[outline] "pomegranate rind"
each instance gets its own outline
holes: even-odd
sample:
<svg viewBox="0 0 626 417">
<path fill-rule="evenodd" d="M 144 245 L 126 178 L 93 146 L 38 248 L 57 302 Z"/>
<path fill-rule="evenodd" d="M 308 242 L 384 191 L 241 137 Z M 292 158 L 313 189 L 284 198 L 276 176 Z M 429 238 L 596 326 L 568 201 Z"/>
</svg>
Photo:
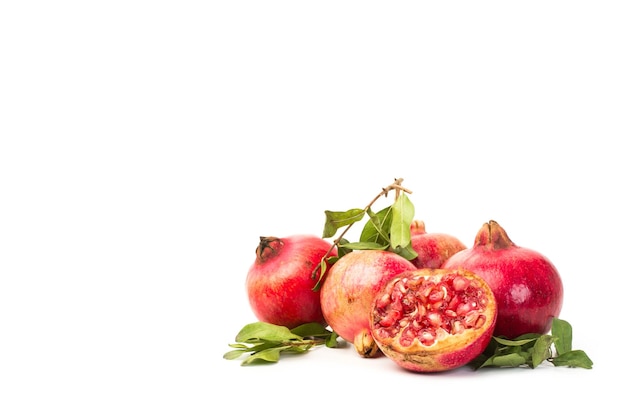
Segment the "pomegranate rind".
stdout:
<svg viewBox="0 0 626 417">
<path fill-rule="evenodd" d="M 563 304 L 564 292 L 562 279 L 555 265 L 544 255 L 534 250 L 515 245 L 508 236 L 505 230 L 496 222 L 492 220 L 483 225 L 476 236 L 474 246 L 454 254 L 441 267 L 450 269 L 459 268 L 469 270 L 479 275 L 488 283 L 495 295 L 498 305 L 498 318 L 493 335 L 513 338 L 528 333 L 546 334 L 551 328 L 552 319 L 559 316 Z"/>
<path fill-rule="evenodd" d="M 444 262 L 453 255 L 463 250 L 467 249 L 467 246 L 459 239 L 454 236 L 443 233 L 427 233 L 424 222 L 420 220 L 414 220 L 410 225 L 411 243 L 412 247 L 418 256 L 412 259 L 412 263 L 418 268 L 441 268 Z"/>
<path fill-rule="evenodd" d="M 416 234 L 411 236 L 412 247 L 418 255 L 412 261 L 417 268 L 441 268 L 445 261 L 455 254 L 467 248 L 460 240 L 453 236 L 441 233 L 426 233 L 422 234 Z"/>
<path fill-rule="evenodd" d="M 468 364 L 486 349 L 493 335 L 498 312 L 495 296 L 486 282 L 479 276 L 469 271 L 461 270 L 423 268 L 413 271 L 402 273 L 390 280 L 384 288 L 378 292 L 372 303 L 370 318 L 370 326 L 373 337 L 383 354 L 405 369 L 416 372 L 427 373 L 448 371 Z M 424 345 L 416 338 L 409 346 L 401 345 L 398 335 L 391 336 L 381 321 L 385 314 L 379 306 L 382 298 L 391 293 L 393 287 L 401 281 L 414 280 L 422 278 L 427 281 L 439 283 L 445 277 L 452 276 L 462 277 L 470 281 L 472 286 L 478 289 L 485 299 L 480 312 L 484 319 L 481 325 L 475 328 L 467 328 L 460 333 L 449 333 L 442 329 L 437 330 L 436 341 L 430 345 Z M 397 321 L 405 319 L 409 320 L 414 317 L 407 314 Z"/>
<path fill-rule="evenodd" d="M 327 325 L 322 312 L 319 292 L 313 290 L 316 281 L 312 277 L 314 269 L 332 247 L 330 243 L 316 236 L 303 234 L 290 236 L 281 239 L 273 238 L 278 242 L 270 253 L 265 250 L 262 256 L 258 247 L 256 261 L 250 266 L 245 284 L 250 306 L 254 314 L 260 321 L 293 328 L 302 324 L 314 322 Z M 331 255 L 336 255 L 336 249 L 332 249 Z"/>
</svg>

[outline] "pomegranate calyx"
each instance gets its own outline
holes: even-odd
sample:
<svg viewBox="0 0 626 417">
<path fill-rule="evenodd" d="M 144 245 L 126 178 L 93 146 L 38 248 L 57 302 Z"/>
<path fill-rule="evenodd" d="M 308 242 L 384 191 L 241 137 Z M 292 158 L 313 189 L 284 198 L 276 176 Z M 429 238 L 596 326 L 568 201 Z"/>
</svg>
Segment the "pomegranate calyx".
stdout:
<svg viewBox="0 0 626 417">
<path fill-rule="evenodd" d="M 413 221 L 410 226 L 410 233 L 413 234 L 425 234 L 426 230 L 424 221 L 417 219 L 418 220 L 413 220 Z"/>
<path fill-rule="evenodd" d="M 475 239 L 474 246 L 483 246 L 495 250 L 507 249 L 516 246 L 509 237 L 505 230 L 494 220 L 491 220 L 484 224 L 477 234 Z"/>
<path fill-rule="evenodd" d="M 357 352 L 361 357 L 366 358 L 372 358 L 378 356 L 380 352 L 375 340 L 369 330 L 363 330 L 355 335 L 354 341 L 354 345 Z"/>
<path fill-rule="evenodd" d="M 280 248 L 284 245 L 283 241 L 279 238 L 273 236 L 269 237 L 261 236 L 259 245 L 257 246 L 256 251 L 257 262 L 262 263 L 272 258 L 278 254 Z"/>
</svg>

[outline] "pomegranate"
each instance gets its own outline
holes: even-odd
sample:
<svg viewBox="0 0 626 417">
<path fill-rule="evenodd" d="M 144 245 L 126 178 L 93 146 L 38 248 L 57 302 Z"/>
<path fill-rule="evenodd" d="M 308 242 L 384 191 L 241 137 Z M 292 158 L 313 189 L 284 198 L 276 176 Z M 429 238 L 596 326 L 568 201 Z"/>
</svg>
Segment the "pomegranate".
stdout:
<svg viewBox="0 0 626 417">
<path fill-rule="evenodd" d="M 418 256 L 412 260 L 417 268 L 440 268 L 445 261 L 451 256 L 456 253 L 467 248 L 459 239 L 451 235 L 443 233 L 427 233 L 424 222 L 420 220 L 415 220 L 410 224 L 411 244 Z"/>
<path fill-rule="evenodd" d="M 307 323 L 316 322 L 326 325 L 321 306 L 319 292 L 312 290 L 316 282 L 313 276 L 313 271 L 333 245 L 325 240 L 313 235 L 294 235 L 286 238 L 268 237 L 261 237 L 260 242 L 256 250 L 256 258 L 248 272 L 246 282 L 247 293 L 252 310 L 260 321 L 291 328 Z M 336 256 L 336 249 L 333 248 L 329 255 Z"/>
<path fill-rule="evenodd" d="M 418 269 L 405 272 L 392 279 L 376 296 L 372 305 L 370 320 L 372 335 L 383 354 L 390 358 L 403 368 L 418 372 L 437 372 L 449 370 L 468 364 L 486 349 L 492 337 L 498 312 L 495 296 L 485 281 L 477 275 L 468 271 L 437 269 Z"/>
<path fill-rule="evenodd" d="M 498 318 L 494 335 L 514 338 L 526 333 L 546 334 L 550 329 L 553 316 L 557 318 L 561 310 L 563 299 L 563 287 L 561 278 L 557 270 L 550 260 L 536 251 L 515 245 L 501 226 L 495 221 L 491 220 L 483 225 L 476 236 L 474 246 L 455 254 L 444 263 L 444 268 L 461 268 L 472 271 L 485 279 L 495 294 L 498 305 Z"/>
<path fill-rule="evenodd" d="M 337 334 L 348 342 L 353 344 L 360 357 L 373 357 L 379 354 L 377 346 L 371 335 L 369 328 L 369 317 L 372 301 L 376 292 L 390 279 L 402 272 L 417 269 L 412 263 L 399 255 L 392 252 L 381 250 L 363 250 L 350 252 L 340 258 L 328 271 L 320 291 L 322 311 L 326 321 Z"/>
</svg>

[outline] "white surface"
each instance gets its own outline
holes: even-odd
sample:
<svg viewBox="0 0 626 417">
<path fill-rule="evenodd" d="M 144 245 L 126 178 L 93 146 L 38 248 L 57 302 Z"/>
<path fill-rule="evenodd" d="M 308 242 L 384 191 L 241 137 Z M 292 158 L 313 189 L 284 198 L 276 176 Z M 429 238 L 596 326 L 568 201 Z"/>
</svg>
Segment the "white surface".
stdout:
<svg viewBox="0 0 626 417">
<path fill-rule="evenodd" d="M 215 416 L 218 409 L 254 415 L 373 414 L 407 406 L 414 413 L 447 409 L 467 415 L 484 415 L 483 397 L 492 413 L 526 415 L 542 407 L 542 414 L 593 413 L 601 406 L 618 406 L 615 382 L 622 379 L 624 252 L 623 151 L 626 80 L 624 8 L 619 2 L 448 2 L 438 5 L 360 2 L 113 2 L 97 4 L 80 2 L 15 2 L 1 6 L 0 24 L 0 416 L 132 416 Z M 241 326 L 253 320 L 243 286 L 259 235 L 321 234 L 325 211 L 361 207 L 397 177 L 401 176 L 428 231 L 449 232 L 470 244 L 483 222 L 497 219 L 515 243 L 541 251 L 557 265 L 565 285 L 565 301 L 561 316 L 574 325 L 574 347 L 585 350 L 595 362 L 594 370 L 552 368 L 503 370 L 423 376 L 403 372 L 384 359 L 365 361 L 350 350 L 318 349 L 271 366 L 247 368 L 221 358 Z"/>
</svg>

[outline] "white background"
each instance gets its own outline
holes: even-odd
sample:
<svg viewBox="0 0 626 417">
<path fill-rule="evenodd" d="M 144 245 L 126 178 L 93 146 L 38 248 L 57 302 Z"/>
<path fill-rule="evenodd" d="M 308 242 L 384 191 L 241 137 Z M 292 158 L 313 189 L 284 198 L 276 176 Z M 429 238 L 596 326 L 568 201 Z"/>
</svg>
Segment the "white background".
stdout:
<svg viewBox="0 0 626 417">
<path fill-rule="evenodd" d="M 618 406 L 617 386 L 610 383 L 623 379 L 624 213 L 624 151 L 626 103 L 625 7 L 618 1 L 435 2 L 158 1 L 2 2 L 0 17 L 0 416 L 200 416 L 236 413 L 252 415 L 375 415 L 385 412 L 449 412 L 453 415 L 518 414 L 594 413 L 601 406 Z M 516 244 L 543 252 L 560 270 L 566 292 L 561 316 L 574 326 L 574 347 L 585 350 L 595 363 L 592 370 L 551 367 L 426 375 L 405 373 L 386 359 L 362 360 L 350 349 L 320 349 L 267 366 L 245 367 L 222 358 L 242 325 L 254 321 L 243 286 L 260 235 L 321 234 L 325 211 L 362 207 L 398 176 L 414 192 L 409 196 L 428 231 L 452 233 L 469 245 L 483 222 L 497 220 Z"/>
</svg>

